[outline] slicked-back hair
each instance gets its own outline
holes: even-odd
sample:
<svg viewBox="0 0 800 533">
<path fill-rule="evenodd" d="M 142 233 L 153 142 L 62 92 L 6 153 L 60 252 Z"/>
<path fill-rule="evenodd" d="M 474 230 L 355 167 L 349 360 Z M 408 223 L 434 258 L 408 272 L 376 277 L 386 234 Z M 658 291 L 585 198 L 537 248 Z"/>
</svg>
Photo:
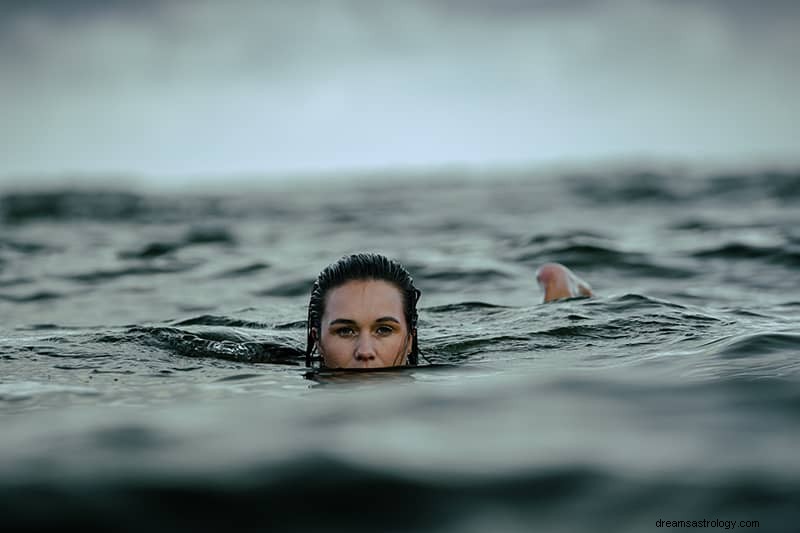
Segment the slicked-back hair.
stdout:
<svg viewBox="0 0 800 533">
<path fill-rule="evenodd" d="M 412 334 L 412 348 L 408 358 L 409 365 L 417 366 L 419 355 L 417 329 L 418 316 L 416 305 L 422 293 L 414 286 L 412 276 L 400 263 L 379 254 L 371 253 L 358 253 L 345 256 L 323 269 L 313 285 L 308 308 L 306 360 L 306 366 L 311 367 L 316 359 L 324 366 L 324 361 L 321 356 L 313 357 L 317 339 L 313 337 L 312 328 L 321 336 L 321 320 L 325 310 L 325 299 L 328 292 L 350 281 L 374 280 L 388 282 L 396 287 L 402 294 L 404 313 L 409 333 Z"/>
</svg>

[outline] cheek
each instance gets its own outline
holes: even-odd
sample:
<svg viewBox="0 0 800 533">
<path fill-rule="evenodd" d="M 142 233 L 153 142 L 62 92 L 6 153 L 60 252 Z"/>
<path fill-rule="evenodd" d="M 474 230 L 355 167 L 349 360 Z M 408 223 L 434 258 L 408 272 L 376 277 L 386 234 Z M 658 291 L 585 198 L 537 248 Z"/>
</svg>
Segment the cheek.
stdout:
<svg viewBox="0 0 800 533">
<path fill-rule="evenodd" d="M 347 345 L 349 344 L 348 339 L 344 339 L 333 335 L 327 335 L 322 338 L 320 343 L 323 348 L 327 351 L 335 350 Z"/>
<path fill-rule="evenodd" d="M 348 360 L 352 357 L 353 349 L 353 344 L 350 339 L 343 338 L 332 335 L 323 335 L 323 336 L 320 342 L 320 347 L 327 361 L 332 362 L 337 361 Z"/>
<path fill-rule="evenodd" d="M 405 337 L 401 336 L 397 336 L 386 340 L 381 346 L 379 350 L 379 356 L 384 362 L 389 363 L 394 361 L 399 356 L 406 356 L 407 347 L 405 343 Z"/>
</svg>

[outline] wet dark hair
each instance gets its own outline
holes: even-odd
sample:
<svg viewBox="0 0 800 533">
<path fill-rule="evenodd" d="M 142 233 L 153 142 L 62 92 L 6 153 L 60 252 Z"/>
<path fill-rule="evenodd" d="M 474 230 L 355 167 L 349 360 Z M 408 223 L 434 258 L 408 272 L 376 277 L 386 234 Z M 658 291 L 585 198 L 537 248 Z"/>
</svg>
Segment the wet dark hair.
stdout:
<svg viewBox="0 0 800 533">
<path fill-rule="evenodd" d="M 411 351 L 408 357 L 409 364 L 414 366 L 418 364 L 419 349 L 416 331 L 418 316 L 416 306 L 422 292 L 414 286 L 412 276 L 401 264 L 382 255 L 373 253 L 359 253 L 345 256 L 323 269 L 313 285 L 308 308 L 306 360 L 306 366 L 311 367 L 315 359 L 324 364 L 322 357 L 313 357 L 316 342 L 312 334 L 312 328 L 316 328 L 317 332 L 321 332 L 321 319 L 325 309 L 325 298 L 328 292 L 350 281 L 359 280 L 376 280 L 385 281 L 397 287 L 402 294 L 405 318 L 410 334 L 413 334 Z"/>
</svg>

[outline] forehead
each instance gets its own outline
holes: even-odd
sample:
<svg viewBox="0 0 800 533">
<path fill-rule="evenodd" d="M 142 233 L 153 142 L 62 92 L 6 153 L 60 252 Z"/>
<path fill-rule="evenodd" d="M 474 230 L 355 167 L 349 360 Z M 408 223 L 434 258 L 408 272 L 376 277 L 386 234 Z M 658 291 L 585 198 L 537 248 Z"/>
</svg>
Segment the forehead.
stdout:
<svg viewBox="0 0 800 533">
<path fill-rule="evenodd" d="M 342 318 L 360 321 L 367 321 L 386 316 L 391 316 L 403 321 L 404 317 L 403 298 L 400 290 L 395 286 L 385 281 L 379 280 L 353 280 L 329 291 L 325 300 L 325 310 L 322 321 L 327 321 Z"/>
</svg>

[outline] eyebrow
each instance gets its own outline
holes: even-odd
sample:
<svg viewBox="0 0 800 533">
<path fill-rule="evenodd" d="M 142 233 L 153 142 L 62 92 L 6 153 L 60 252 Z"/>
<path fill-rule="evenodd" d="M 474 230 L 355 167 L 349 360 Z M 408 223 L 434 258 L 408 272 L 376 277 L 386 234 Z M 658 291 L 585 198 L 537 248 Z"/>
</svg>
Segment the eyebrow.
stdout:
<svg viewBox="0 0 800 533">
<path fill-rule="evenodd" d="M 330 322 L 329 321 L 329 326 L 340 324 L 355 325 L 356 321 L 349 319 L 342 318 L 338 318 Z M 397 318 L 390 316 L 379 317 L 375 322 L 393 322 L 399 324 L 401 323 Z"/>
</svg>

